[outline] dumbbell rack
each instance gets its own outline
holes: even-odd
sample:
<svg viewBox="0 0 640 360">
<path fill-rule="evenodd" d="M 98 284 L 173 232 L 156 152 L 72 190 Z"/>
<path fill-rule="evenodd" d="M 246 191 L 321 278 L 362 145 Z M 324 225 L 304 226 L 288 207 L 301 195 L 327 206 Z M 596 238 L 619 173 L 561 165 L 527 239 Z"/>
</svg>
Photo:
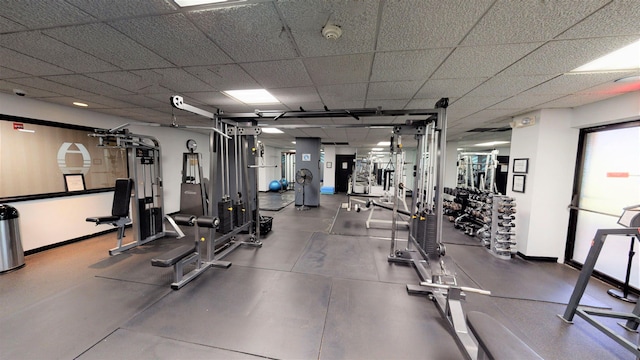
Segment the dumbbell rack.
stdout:
<svg viewBox="0 0 640 360">
<path fill-rule="evenodd" d="M 509 259 L 513 257 L 517 251 L 516 246 L 515 217 L 515 199 L 507 196 L 497 195 L 492 196 L 491 219 L 491 223 L 486 225 L 490 226 L 489 237 L 486 236 L 487 232 L 483 232 L 483 237 L 481 237 L 484 246 L 488 248 L 493 255 L 503 259 Z"/>
</svg>

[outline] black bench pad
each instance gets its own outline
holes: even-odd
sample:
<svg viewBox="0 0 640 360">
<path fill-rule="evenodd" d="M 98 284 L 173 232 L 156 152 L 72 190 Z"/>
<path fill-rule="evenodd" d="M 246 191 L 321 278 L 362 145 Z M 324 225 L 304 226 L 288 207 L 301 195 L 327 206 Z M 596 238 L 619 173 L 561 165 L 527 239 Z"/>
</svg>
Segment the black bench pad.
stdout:
<svg viewBox="0 0 640 360">
<path fill-rule="evenodd" d="M 163 267 L 168 267 L 172 266 L 189 255 L 196 252 L 196 248 L 192 245 L 183 245 L 161 255 L 159 258 L 155 258 L 151 260 L 152 266 Z"/>
<path fill-rule="evenodd" d="M 480 312 L 472 311 L 467 314 L 466 319 L 469 329 L 477 339 L 479 347 L 484 350 L 487 358 L 499 360 L 503 359 L 508 360 L 518 359 L 519 360 L 535 360 L 544 359 L 536 353 L 524 342 L 498 321 L 486 314 Z"/>
<path fill-rule="evenodd" d="M 104 216 L 102 217 L 90 217 L 86 218 L 87 223 L 88 222 L 93 222 L 97 224 L 112 223 L 120 219 L 122 217 L 116 216 Z"/>
</svg>

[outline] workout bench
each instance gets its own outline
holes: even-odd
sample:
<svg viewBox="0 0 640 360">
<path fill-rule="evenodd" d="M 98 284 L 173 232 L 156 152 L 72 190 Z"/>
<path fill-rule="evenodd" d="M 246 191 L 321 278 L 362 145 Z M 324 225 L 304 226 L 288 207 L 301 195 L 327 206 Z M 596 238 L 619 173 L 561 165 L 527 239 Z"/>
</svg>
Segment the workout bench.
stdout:
<svg viewBox="0 0 640 360">
<path fill-rule="evenodd" d="M 167 252 L 151 260 L 152 266 L 161 267 L 167 267 L 174 266 L 174 271 L 173 282 L 170 287 L 175 290 L 179 289 L 211 267 L 229 268 L 232 264 L 229 262 L 216 260 L 209 262 L 202 262 L 201 258 L 199 232 L 200 227 L 214 228 L 218 226 L 219 220 L 213 217 L 203 217 L 197 218 L 192 215 L 185 215 L 179 214 L 174 216 L 174 219 L 177 224 L 191 227 L 195 226 L 194 245 L 183 245 Z M 184 272 L 185 266 L 195 263 L 195 268 L 186 274 Z"/>
<path fill-rule="evenodd" d="M 111 216 L 91 217 L 86 218 L 86 222 L 93 222 L 97 225 L 106 224 L 110 224 L 118 228 L 118 235 L 117 239 L 118 243 L 117 249 L 122 248 L 122 239 L 124 238 L 125 226 L 132 221 L 129 217 L 129 209 L 131 194 L 133 187 L 133 180 L 129 178 L 116 179 L 112 207 Z"/>
</svg>

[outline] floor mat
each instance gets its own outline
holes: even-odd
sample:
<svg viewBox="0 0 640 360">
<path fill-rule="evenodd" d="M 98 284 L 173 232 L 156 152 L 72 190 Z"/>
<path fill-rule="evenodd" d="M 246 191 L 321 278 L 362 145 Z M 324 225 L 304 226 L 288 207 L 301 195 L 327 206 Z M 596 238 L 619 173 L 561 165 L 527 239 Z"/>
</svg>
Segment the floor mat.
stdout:
<svg viewBox="0 0 640 360">
<path fill-rule="evenodd" d="M 287 191 L 285 192 L 259 192 L 259 206 L 260 210 L 271 211 L 277 211 L 287 206 L 295 201 L 295 191 Z"/>
<path fill-rule="evenodd" d="M 371 222 L 369 228 L 366 227 L 366 222 L 370 214 L 370 210 L 358 212 L 354 211 L 347 211 L 347 209 L 340 208 L 330 231 L 331 234 L 341 235 L 362 236 L 367 236 L 383 238 L 391 238 L 391 223 Z M 391 211 L 376 209 L 372 219 L 375 220 L 390 221 L 392 213 Z M 396 234 L 396 239 L 401 239 L 406 240 L 408 237 L 408 226 L 398 223 Z"/>
<path fill-rule="evenodd" d="M 451 244 L 447 248 L 447 254 L 453 258 L 458 267 L 462 271 L 481 287 L 491 291 L 493 297 L 497 297 L 541 301 L 563 304 L 568 303 L 575 284 L 571 284 L 548 273 L 535 263 L 516 257 L 509 260 L 503 260 L 493 256 L 483 247 L 464 246 Z M 609 306 L 586 294 L 582 298 L 580 304 L 582 305 L 603 308 L 609 308 Z"/>
</svg>

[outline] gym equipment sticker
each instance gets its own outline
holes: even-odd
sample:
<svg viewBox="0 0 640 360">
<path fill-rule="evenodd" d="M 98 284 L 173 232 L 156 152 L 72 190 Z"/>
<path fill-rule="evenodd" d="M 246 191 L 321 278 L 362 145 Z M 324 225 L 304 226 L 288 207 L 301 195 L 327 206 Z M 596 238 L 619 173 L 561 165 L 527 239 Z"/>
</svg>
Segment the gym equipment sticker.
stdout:
<svg viewBox="0 0 640 360">
<path fill-rule="evenodd" d="M 91 158 L 90 154 L 84 145 L 80 143 L 76 143 L 64 142 L 60 147 L 57 154 L 57 159 L 58 165 L 63 174 L 71 174 L 76 173 L 87 174 L 90 168 L 91 164 Z M 82 158 L 82 166 L 67 166 L 67 162 L 66 157 L 67 154 L 81 154 Z M 76 150 L 71 149 L 72 144 L 75 146 Z"/>
</svg>

